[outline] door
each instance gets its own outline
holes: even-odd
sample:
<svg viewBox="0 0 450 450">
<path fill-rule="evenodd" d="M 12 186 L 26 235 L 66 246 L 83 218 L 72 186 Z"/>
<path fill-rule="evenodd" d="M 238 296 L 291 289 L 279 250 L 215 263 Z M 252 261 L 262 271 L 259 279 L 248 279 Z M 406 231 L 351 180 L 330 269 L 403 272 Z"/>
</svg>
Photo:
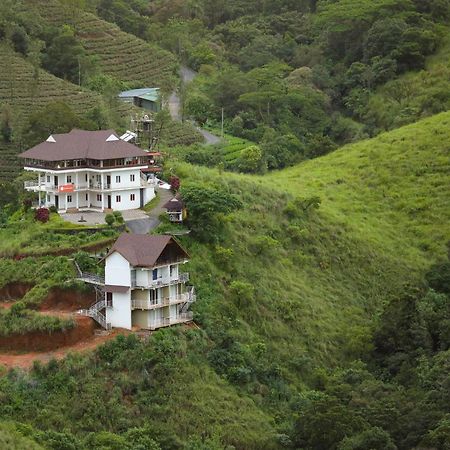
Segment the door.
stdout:
<svg viewBox="0 0 450 450">
<path fill-rule="evenodd" d="M 106 184 L 107 184 L 106 188 L 109 189 L 111 186 L 111 176 L 109 175 L 107 175 L 106 180 Z"/>
<path fill-rule="evenodd" d="M 54 185 L 57 189 L 58 185 L 58 176 L 54 176 Z"/>
<path fill-rule="evenodd" d="M 144 206 L 144 189 L 140 189 L 140 207 L 143 208 Z"/>
<path fill-rule="evenodd" d="M 59 209 L 59 196 L 57 195 L 55 195 L 55 205 L 56 209 Z"/>
<path fill-rule="evenodd" d="M 110 209 L 111 209 L 112 205 L 111 200 L 111 195 L 108 195 L 107 200 L 107 208 Z"/>
</svg>

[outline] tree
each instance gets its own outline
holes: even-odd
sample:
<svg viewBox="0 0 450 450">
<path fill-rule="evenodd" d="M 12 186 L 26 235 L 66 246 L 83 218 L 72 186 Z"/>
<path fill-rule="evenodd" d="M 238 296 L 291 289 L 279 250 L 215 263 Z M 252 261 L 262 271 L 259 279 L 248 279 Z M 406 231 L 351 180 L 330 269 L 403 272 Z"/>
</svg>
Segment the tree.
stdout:
<svg viewBox="0 0 450 450">
<path fill-rule="evenodd" d="M 346 438 L 339 444 L 338 450 L 397 450 L 397 447 L 388 433 L 379 427 L 373 427 L 362 431 L 362 432 L 351 437 Z"/>
<path fill-rule="evenodd" d="M 83 47 L 76 37 L 73 28 L 65 24 L 60 31 L 58 30 L 57 34 L 52 37 L 43 58 L 43 67 L 54 75 L 77 84 L 81 84 L 81 79 L 85 71 L 85 64 L 88 58 Z"/>
<path fill-rule="evenodd" d="M 252 173 L 262 172 L 264 169 L 263 153 L 260 147 L 255 145 L 252 145 L 242 150 L 237 162 L 238 169 L 243 172 L 247 172 Z"/>
<path fill-rule="evenodd" d="M 36 111 L 30 116 L 27 129 L 25 132 L 27 144 L 32 145 L 37 143 L 47 138 L 50 134 L 57 133 L 66 133 L 75 128 L 95 129 L 95 125 L 88 121 L 79 117 L 66 103 L 60 101 L 47 104 L 42 110 Z"/>
<path fill-rule="evenodd" d="M 201 239 L 214 238 L 218 231 L 223 225 L 223 218 L 234 210 L 241 207 L 241 202 L 233 195 L 223 189 L 214 188 L 199 184 L 191 184 L 181 189 L 181 194 L 187 209 L 188 215 L 188 222 L 193 232 Z"/>
</svg>

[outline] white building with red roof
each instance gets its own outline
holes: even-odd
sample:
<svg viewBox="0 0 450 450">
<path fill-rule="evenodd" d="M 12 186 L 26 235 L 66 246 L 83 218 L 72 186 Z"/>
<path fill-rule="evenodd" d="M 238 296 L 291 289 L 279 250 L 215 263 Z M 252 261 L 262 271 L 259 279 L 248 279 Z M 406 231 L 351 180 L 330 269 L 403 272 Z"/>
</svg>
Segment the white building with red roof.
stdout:
<svg viewBox="0 0 450 450">
<path fill-rule="evenodd" d="M 24 161 L 24 169 L 37 173 L 37 181 L 25 183 L 25 189 L 39 193 L 39 205 L 47 207 L 55 206 L 60 212 L 94 210 L 100 211 L 111 210 L 127 210 L 140 208 L 155 196 L 153 183 L 148 181 L 146 174 L 153 161 L 152 156 L 135 145 L 122 141 L 113 130 L 90 131 L 73 130 L 67 134 L 53 134 L 45 141 L 19 155 Z"/>
</svg>

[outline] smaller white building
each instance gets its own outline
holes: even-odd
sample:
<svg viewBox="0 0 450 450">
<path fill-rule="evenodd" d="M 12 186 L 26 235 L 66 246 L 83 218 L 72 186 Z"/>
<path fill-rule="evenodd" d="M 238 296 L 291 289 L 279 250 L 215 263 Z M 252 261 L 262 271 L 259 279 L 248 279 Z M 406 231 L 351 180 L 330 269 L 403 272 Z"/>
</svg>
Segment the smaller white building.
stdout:
<svg viewBox="0 0 450 450">
<path fill-rule="evenodd" d="M 195 299 L 194 287 L 185 285 L 189 280 L 188 274 L 182 271 L 183 265 L 188 262 L 188 254 L 173 237 L 129 234 L 124 233 L 118 238 L 105 259 L 105 297 L 106 312 L 105 316 L 107 327 L 116 327 L 128 329 L 139 328 L 152 330 L 174 324 L 192 321 L 192 312 L 188 310 Z"/>
</svg>

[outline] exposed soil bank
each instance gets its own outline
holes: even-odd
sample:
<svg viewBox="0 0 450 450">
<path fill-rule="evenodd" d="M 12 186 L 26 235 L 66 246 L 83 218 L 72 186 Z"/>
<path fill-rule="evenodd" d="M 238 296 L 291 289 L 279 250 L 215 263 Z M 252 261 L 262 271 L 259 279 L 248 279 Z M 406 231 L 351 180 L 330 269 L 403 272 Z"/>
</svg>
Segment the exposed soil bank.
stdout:
<svg viewBox="0 0 450 450">
<path fill-rule="evenodd" d="M 62 331 L 56 331 L 52 333 L 44 332 L 33 332 L 25 334 L 17 334 L 4 337 L 0 337 L 0 349 L 5 350 L 24 351 L 28 352 L 41 351 L 41 352 L 55 350 L 67 346 L 73 345 L 81 341 L 88 340 L 94 335 L 94 331 L 96 327 L 95 322 L 90 318 L 81 316 L 73 318 L 76 322 L 73 328 Z"/>
<path fill-rule="evenodd" d="M 22 298 L 34 285 L 27 283 L 21 283 L 15 282 L 13 283 L 9 283 L 1 288 L 0 289 L 0 301 L 4 301 Z"/>
<path fill-rule="evenodd" d="M 96 301 L 95 292 L 88 291 L 84 292 L 71 289 L 54 288 L 50 292 L 48 296 L 42 301 L 39 307 L 39 310 L 44 311 L 50 310 L 72 312 L 81 309 L 89 308 Z"/>
<path fill-rule="evenodd" d="M 39 310 L 44 311 L 50 310 L 72 312 L 89 307 L 96 301 L 95 292 L 91 291 L 80 291 L 73 289 L 53 288 L 44 300 L 43 299 L 39 306 Z M 15 282 L 17 283 L 10 283 L 1 288 L 0 289 L 0 302 L 5 302 L 22 298 L 33 286 L 32 284 L 22 283 Z"/>
</svg>

